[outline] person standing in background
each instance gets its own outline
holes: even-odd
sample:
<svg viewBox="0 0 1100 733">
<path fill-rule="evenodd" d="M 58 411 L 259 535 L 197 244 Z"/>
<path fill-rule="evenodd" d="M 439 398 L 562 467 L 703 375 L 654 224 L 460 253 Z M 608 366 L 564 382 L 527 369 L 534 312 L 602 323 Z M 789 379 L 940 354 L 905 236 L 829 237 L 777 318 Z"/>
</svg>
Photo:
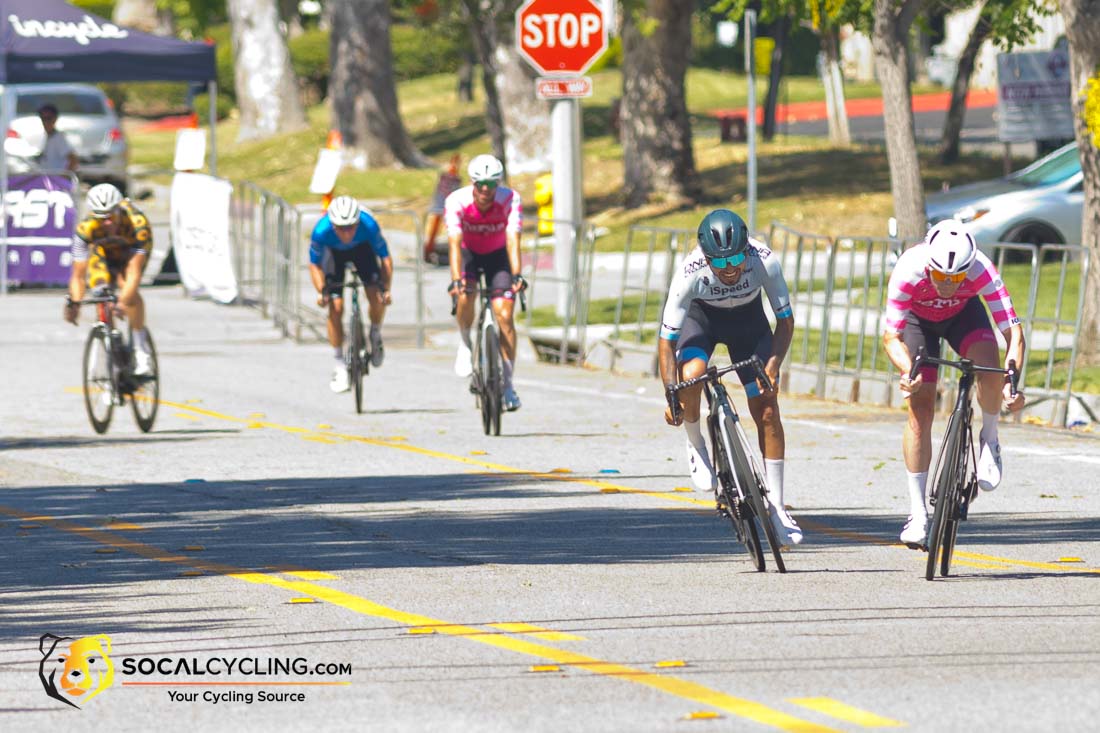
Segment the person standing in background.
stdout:
<svg viewBox="0 0 1100 733">
<path fill-rule="evenodd" d="M 65 170 L 70 171 L 76 171 L 78 164 L 78 158 L 62 132 L 56 129 L 56 124 L 58 117 L 58 111 L 56 106 L 52 104 L 44 104 L 37 111 L 46 136 L 43 148 L 37 159 L 40 168 L 51 171 Z"/>
</svg>

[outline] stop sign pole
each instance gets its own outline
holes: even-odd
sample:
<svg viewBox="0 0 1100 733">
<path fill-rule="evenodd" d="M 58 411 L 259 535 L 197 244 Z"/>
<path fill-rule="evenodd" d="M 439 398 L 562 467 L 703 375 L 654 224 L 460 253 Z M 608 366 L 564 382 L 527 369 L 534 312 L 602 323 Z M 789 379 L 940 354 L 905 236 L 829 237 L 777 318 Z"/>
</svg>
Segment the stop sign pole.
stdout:
<svg viewBox="0 0 1100 733">
<path fill-rule="evenodd" d="M 589 67 L 607 47 L 607 27 L 601 6 L 593 0 L 528 0 L 515 11 L 516 48 L 532 67 L 542 75 L 567 78 L 577 77 Z M 576 240 L 584 220 L 580 102 L 578 98 L 562 98 L 551 101 L 551 151 L 553 200 L 555 227 L 554 271 L 559 284 L 556 306 L 557 315 L 566 317 L 573 283 Z"/>
</svg>

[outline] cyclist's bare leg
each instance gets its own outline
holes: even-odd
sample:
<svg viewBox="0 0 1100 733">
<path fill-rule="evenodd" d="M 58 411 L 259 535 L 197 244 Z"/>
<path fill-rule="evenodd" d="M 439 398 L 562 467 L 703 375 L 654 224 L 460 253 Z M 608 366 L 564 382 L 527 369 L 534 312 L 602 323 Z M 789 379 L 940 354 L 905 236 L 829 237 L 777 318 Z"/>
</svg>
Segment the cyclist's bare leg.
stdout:
<svg viewBox="0 0 1100 733">
<path fill-rule="evenodd" d="M 777 395 L 773 393 L 769 395 L 758 395 L 747 400 L 750 413 L 757 427 L 760 449 L 764 458 L 771 460 L 783 460 L 785 453 L 785 436 L 779 409 Z"/>
<path fill-rule="evenodd" d="M 372 327 L 381 327 L 384 319 L 386 307 L 381 289 L 378 285 L 370 285 L 366 287 L 366 292 L 368 303 L 368 315 L 370 323 Z"/>
<path fill-rule="evenodd" d="M 327 331 L 330 344 L 335 348 L 342 348 L 344 343 L 344 331 L 342 322 L 344 313 L 344 301 L 342 297 L 334 297 L 330 299 L 328 306 L 328 316 Z"/>
<path fill-rule="evenodd" d="M 680 391 L 678 396 L 683 407 L 683 418 L 685 422 L 697 423 L 700 419 L 701 398 L 703 385 L 699 384 Z M 684 381 L 696 378 L 704 374 L 707 369 L 707 362 L 702 359 L 691 359 L 679 365 L 680 373 L 680 379 Z"/>
<path fill-rule="evenodd" d="M 908 420 L 903 435 L 903 454 L 907 470 L 912 473 L 927 472 L 931 461 L 932 447 L 931 432 L 934 414 L 936 391 L 936 384 L 925 382 L 908 397 Z"/>
<path fill-rule="evenodd" d="M 473 325 L 474 315 L 474 305 L 477 299 L 477 293 L 463 290 L 458 292 L 457 301 L 456 320 L 461 333 L 468 334 Z"/>
<path fill-rule="evenodd" d="M 501 353 L 503 358 L 514 363 L 516 347 L 516 334 L 513 316 L 514 312 L 514 300 L 501 297 L 493 299 L 491 303 L 494 314 L 495 314 L 501 337 L 500 342 Z"/>
<path fill-rule="evenodd" d="M 118 276 L 119 298 L 119 303 L 131 325 L 132 329 L 139 330 L 145 327 L 145 314 L 144 303 L 138 288 L 144 264 L 144 257 L 135 256 L 130 259 L 125 268 Z"/>
<path fill-rule="evenodd" d="M 984 414 L 999 414 L 1003 397 L 1004 375 L 995 373 L 978 373 L 976 376 L 978 401 Z M 971 344 L 966 350 L 965 358 L 972 360 L 976 365 L 997 368 L 1001 368 L 999 350 L 997 344 L 992 342 L 984 341 Z"/>
</svg>

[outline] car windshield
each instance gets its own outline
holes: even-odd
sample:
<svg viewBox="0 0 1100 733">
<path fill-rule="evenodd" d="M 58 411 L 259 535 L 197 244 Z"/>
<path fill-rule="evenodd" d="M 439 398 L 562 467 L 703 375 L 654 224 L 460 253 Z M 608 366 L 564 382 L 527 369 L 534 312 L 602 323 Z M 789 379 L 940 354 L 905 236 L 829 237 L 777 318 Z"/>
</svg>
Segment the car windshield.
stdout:
<svg viewBox="0 0 1100 733">
<path fill-rule="evenodd" d="M 1050 186 L 1064 181 L 1081 170 L 1080 159 L 1076 145 L 1071 145 L 1044 158 L 1014 174 L 1010 178 L 1015 181 L 1029 187 Z"/>
<path fill-rule="evenodd" d="M 18 97 L 16 116 L 29 116 L 36 115 L 39 108 L 46 104 L 53 104 L 58 110 L 60 116 L 73 115 L 103 115 L 107 112 L 103 97 L 91 93 L 69 92 L 44 92 L 40 93 L 21 93 Z"/>
</svg>

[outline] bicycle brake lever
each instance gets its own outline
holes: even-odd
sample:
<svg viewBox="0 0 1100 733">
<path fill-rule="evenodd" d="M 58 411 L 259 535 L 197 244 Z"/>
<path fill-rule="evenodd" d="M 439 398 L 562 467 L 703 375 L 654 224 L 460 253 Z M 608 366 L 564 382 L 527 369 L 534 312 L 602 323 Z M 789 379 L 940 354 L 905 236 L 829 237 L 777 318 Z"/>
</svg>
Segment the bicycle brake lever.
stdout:
<svg viewBox="0 0 1100 733">
<path fill-rule="evenodd" d="M 1008 365 L 1008 375 L 1010 386 L 1010 395 L 1013 399 L 1018 395 L 1018 386 L 1019 374 L 1015 360 L 1009 360 Z"/>
<path fill-rule="evenodd" d="M 915 379 L 919 372 L 921 364 L 924 361 L 925 353 L 923 346 L 918 349 L 917 355 L 914 357 L 909 374 L 909 380 L 911 381 Z"/>
</svg>

